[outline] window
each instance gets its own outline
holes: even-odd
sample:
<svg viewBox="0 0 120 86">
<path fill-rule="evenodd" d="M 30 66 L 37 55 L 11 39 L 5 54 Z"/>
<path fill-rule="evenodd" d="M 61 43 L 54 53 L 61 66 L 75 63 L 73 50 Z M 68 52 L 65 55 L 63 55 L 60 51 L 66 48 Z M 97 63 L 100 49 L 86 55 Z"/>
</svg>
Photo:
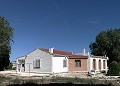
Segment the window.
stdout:
<svg viewBox="0 0 120 86">
<path fill-rule="evenodd" d="M 19 63 L 25 63 L 25 60 L 18 60 Z"/>
<path fill-rule="evenodd" d="M 63 67 L 67 67 L 67 60 L 65 58 L 63 61 Z"/>
<path fill-rule="evenodd" d="M 77 67 L 81 67 L 81 60 L 75 60 L 75 66 Z"/>
<path fill-rule="evenodd" d="M 24 64 L 22 64 L 22 67 L 24 67 Z"/>
<path fill-rule="evenodd" d="M 33 67 L 36 68 L 40 68 L 40 59 L 36 59 L 38 60 L 33 61 Z"/>
<path fill-rule="evenodd" d="M 97 60 L 93 59 L 93 70 L 96 70 L 96 61 Z"/>
<path fill-rule="evenodd" d="M 105 60 L 103 60 L 103 69 L 105 69 Z"/>
<path fill-rule="evenodd" d="M 99 60 L 99 70 L 101 70 L 101 60 Z"/>
</svg>

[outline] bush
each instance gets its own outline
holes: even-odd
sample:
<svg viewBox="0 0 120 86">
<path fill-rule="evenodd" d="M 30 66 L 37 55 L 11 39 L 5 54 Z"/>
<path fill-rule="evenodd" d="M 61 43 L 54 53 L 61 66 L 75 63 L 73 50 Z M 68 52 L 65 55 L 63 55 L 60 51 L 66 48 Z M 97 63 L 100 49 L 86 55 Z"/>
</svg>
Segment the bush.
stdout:
<svg viewBox="0 0 120 86">
<path fill-rule="evenodd" d="M 107 71 L 107 75 L 112 76 L 119 76 L 120 74 L 120 69 L 119 65 L 116 61 L 112 61 L 114 62 L 110 63 L 108 73 Z"/>
</svg>

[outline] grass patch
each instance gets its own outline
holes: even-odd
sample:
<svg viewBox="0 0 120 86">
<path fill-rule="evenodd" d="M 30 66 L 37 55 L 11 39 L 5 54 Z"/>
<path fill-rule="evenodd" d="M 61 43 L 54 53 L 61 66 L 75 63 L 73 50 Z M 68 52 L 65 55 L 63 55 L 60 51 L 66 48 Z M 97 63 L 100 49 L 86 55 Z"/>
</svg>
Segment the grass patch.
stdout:
<svg viewBox="0 0 120 86">
<path fill-rule="evenodd" d="M 61 77 L 52 77 L 51 82 L 59 82 L 70 83 L 74 83 L 87 84 L 91 84 L 97 81 L 95 80 L 97 79 L 91 79 L 79 78 L 75 77 L 75 78 Z"/>
<path fill-rule="evenodd" d="M 16 78 L 10 81 L 13 83 L 21 83 L 22 80 L 18 78 Z"/>
<path fill-rule="evenodd" d="M 2 82 L 6 80 L 10 80 L 12 78 L 8 77 L 0 76 L 0 82 Z"/>
<path fill-rule="evenodd" d="M 93 78 L 94 79 L 90 79 L 86 78 L 87 79 L 83 78 L 79 78 L 75 77 L 76 78 L 62 77 L 56 77 L 48 78 L 44 78 L 40 79 L 42 78 L 35 79 L 29 78 L 31 79 L 25 79 L 18 77 L 14 78 L 16 77 L 12 78 L 8 77 L 0 76 L 0 86 L 3 85 L 1 86 L 6 86 L 6 84 L 10 86 L 11 85 L 12 86 L 13 85 L 17 86 L 18 85 L 18 84 L 22 86 L 22 85 L 29 86 L 30 86 L 31 83 L 32 85 L 32 86 L 41 84 L 45 85 L 43 84 L 53 84 L 57 83 L 64 84 L 73 84 L 71 85 L 76 84 L 82 84 L 80 86 L 84 85 L 83 86 L 87 85 L 92 86 L 103 86 L 100 84 L 103 84 L 105 86 L 112 86 L 112 84 L 110 82 L 106 83 L 102 83 L 98 80 Z M 102 82 L 104 82 L 103 80 Z M 15 85 L 16 83 L 17 85 Z"/>
<path fill-rule="evenodd" d="M 0 76 L 0 86 L 2 86 L 6 83 L 10 83 L 8 82 L 13 78 L 10 77 Z"/>
</svg>

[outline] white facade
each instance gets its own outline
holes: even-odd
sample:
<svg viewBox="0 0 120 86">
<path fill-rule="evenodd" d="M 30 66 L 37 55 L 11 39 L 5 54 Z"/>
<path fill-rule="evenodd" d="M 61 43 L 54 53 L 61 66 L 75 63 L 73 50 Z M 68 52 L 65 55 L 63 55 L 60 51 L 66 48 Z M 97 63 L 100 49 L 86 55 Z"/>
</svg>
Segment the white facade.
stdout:
<svg viewBox="0 0 120 86">
<path fill-rule="evenodd" d="M 68 72 L 69 69 L 68 68 L 69 64 L 68 63 L 69 60 L 68 59 L 69 57 L 68 56 L 66 57 L 65 55 L 53 54 L 53 50 L 54 51 L 52 47 L 51 49 L 47 50 L 49 51 L 44 50 L 46 51 L 38 49 L 37 49 L 25 56 L 23 56 L 19 58 L 16 59 L 16 65 L 17 63 L 16 71 L 19 72 L 31 72 L 46 73 L 55 73 L 64 72 Z M 85 51 L 85 49 L 83 54 L 87 56 L 88 56 L 87 62 L 88 60 L 87 64 L 83 64 L 88 66 L 87 67 L 88 72 L 91 72 L 93 70 L 97 72 L 103 71 L 107 71 L 107 63 L 108 57 L 102 56 L 95 56 L 88 54 L 90 53 L 86 54 Z M 96 60 L 95 61 L 95 62 L 92 61 Z M 94 66 L 95 64 L 95 68 Z"/>
<path fill-rule="evenodd" d="M 88 67 L 88 71 L 91 72 L 93 70 L 96 72 L 104 71 L 107 72 L 108 68 L 107 67 L 107 63 L 108 57 L 104 56 L 95 56 L 89 55 L 88 58 L 88 65 L 89 63 Z"/>
<path fill-rule="evenodd" d="M 67 72 L 68 70 L 68 58 L 66 57 L 59 57 L 57 56 L 56 58 L 56 56 L 52 58 L 52 72 L 58 73 L 59 72 Z M 64 66 L 64 62 L 63 64 L 64 60 L 66 60 L 66 66 Z"/>
<path fill-rule="evenodd" d="M 26 56 L 23 56 L 16 59 L 16 70 L 17 72 L 21 72 L 25 71 L 25 60 Z"/>
<path fill-rule="evenodd" d="M 25 60 L 25 72 L 42 72 L 47 73 L 52 72 L 52 63 L 51 65 L 52 61 L 52 57 L 51 59 L 52 56 L 48 53 L 42 51 L 38 49 L 34 51 L 27 55 L 27 58 Z M 39 68 L 35 68 L 34 66 L 34 62 L 37 60 L 40 60 L 40 67 Z"/>
<path fill-rule="evenodd" d="M 17 72 L 24 72 L 22 71 L 27 72 L 31 72 L 46 73 L 54 73 L 63 72 L 67 72 L 68 68 L 67 70 L 68 64 L 68 59 L 64 56 L 60 57 L 62 56 L 56 56 L 52 55 L 51 51 L 50 53 L 49 53 L 42 51 L 38 49 L 36 49 L 36 50 L 23 57 L 19 58 L 17 58 L 16 62 L 17 60 Z M 35 68 L 34 63 L 37 59 L 38 60 L 40 61 L 39 66 L 40 64 L 40 67 L 36 67 Z M 66 64 L 67 62 L 66 67 L 63 67 L 63 60 L 65 60 L 66 58 Z M 20 62 L 20 60 L 24 60 L 24 65 L 26 66 L 22 67 L 23 63 Z"/>
</svg>

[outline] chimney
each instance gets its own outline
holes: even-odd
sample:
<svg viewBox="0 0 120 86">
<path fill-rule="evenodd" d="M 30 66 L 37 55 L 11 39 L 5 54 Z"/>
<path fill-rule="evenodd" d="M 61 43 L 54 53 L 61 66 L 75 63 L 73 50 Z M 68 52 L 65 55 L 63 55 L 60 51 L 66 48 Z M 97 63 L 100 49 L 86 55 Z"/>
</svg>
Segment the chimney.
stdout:
<svg viewBox="0 0 120 86">
<path fill-rule="evenodd" d="M 83 54 L 87 53 L 86 52 L 85 48 L 84 50 L 83 48 Z"/>
<path fill-rule="evenodd" d="M 88 54 L 89 55 L 90 55 L 89 51 Z"/>
<path fill-rule="evenodd" d="M 54 48 L 49 48 L 49 53 L 52 54 L 53 54 Z"/>
</svg>

